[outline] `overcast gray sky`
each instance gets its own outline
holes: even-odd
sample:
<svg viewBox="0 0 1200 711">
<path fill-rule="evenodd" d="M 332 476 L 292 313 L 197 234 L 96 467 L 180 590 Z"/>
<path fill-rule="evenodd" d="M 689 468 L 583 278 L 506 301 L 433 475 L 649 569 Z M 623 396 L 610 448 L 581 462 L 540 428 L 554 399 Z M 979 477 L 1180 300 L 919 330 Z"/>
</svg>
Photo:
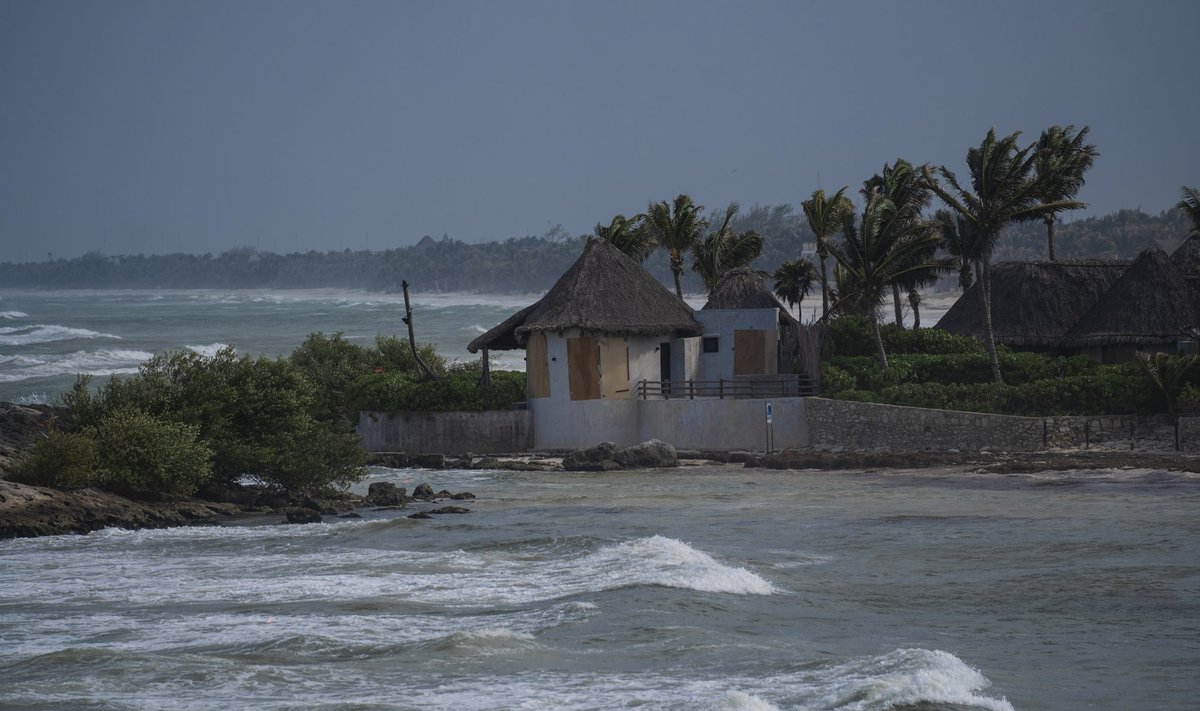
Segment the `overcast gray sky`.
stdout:
<svg viewBox="0 0 1200 711">
<path fill-rule="evenodd" d="M 539 234 L 558 222 L 573 234 L 683 191 L 712 209 L 729 202 L 798 204 L 817 187 L 854 187 L 897 156 L 963 171 L 964 152 L 994 125 L 1002 134 L 1021 129 L 1028 142 L 1050 124 L 1089 125 L 1100 155 L 1081 195 L 1095 215 L 1133 206 L 1157 213 L 1178 201 L 1180 185 L 1200 185 L 1200 88 L 1195 79 L 1199 2 L 744 2 L 516 2 L 107 1 L 0 0 L 0 261 L 38 260 L 98 250 L 108 254 L 223 251 L 243 244 L 273 251 L 385 248 L 413 243 L 425 234 L 475 241 Z"/>
</svg>

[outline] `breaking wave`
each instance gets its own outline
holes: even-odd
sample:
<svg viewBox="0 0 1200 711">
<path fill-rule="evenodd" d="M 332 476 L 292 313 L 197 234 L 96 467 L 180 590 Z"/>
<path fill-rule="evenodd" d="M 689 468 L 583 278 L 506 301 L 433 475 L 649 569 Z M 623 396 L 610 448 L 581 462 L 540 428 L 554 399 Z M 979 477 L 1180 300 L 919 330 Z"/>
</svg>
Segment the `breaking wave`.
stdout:
<svg viewBox="0 0 1200 711">
<path fill-rule="evenodd" d="M 7 327 L 0 328 L 0 346 L 13 346 L 81 339 L 93 339 L 100 338 L 121 339 L 117 335 L 78 328 L 56 325 L 36 324 L 38 325 Z"/>
</svg>

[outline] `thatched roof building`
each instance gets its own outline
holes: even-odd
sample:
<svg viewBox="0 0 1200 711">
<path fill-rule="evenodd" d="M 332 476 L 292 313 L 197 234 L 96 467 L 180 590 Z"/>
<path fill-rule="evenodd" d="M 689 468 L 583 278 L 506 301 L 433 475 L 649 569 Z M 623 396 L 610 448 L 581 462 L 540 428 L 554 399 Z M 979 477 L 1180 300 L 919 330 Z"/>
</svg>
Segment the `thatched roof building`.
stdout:
<svg viewBox="0 0 1200 711">
<path fill-rule="evenodd" d="M 1194 338 L 1200 325 L 1195 309 L 1193 292 L 1179 267 L 1159 247 L 1150 247 L 1143 251 L 1091 309 L 1079 319 L 1063 339 L 1063 345 L 1074 347 L 1123 345 L 1146 346 L 1167 346 Z"/>
<path fill-rule="evenodd" d="M 749 267 L 742 267 L 733 270 L 721 277 L 702 309 L 703 310 L 728 309 L 758 309 L 777 308 L 791 322 L 796 322 L 787 308 L 764 283 L 765 274 Z"/>
<path fill-rule="evenodd" d="M 1200 278 L 1200 233 L 1188 236 L 1171 255 L 1171 259 L 1186 277 Z"/>
<path fill-rule="evenodd" d="M 1062 337 L 1086 314 L 1117 281 L 1129 266 L 1123 261 L 1080 260 L 1051 262 L 1005 262 L 992 265 L 992 306 L 993 328 L 996 342 L 1014 347 L 1051 348 L 1060 346 Z M 983 338 L 984 332 L 980 286 L 976 284 L 966 291 L 934 327 L 953 333 Z"/>
<path fill-rule="evenodd" d="M 703 329 L 694 319 L 692 309 L 658 282 L 638 263 L 601 238 L 590 238 L 579 258 L 559 279 L 541 300 L 522 310 L 471 342 L 467 349 L 473 353 L 483 349 L 511 349 L 524 347 L 530 332 L 540 331 L 560 333 L 568 329 L 628 336 L 697 336 Z"/>
</svg>

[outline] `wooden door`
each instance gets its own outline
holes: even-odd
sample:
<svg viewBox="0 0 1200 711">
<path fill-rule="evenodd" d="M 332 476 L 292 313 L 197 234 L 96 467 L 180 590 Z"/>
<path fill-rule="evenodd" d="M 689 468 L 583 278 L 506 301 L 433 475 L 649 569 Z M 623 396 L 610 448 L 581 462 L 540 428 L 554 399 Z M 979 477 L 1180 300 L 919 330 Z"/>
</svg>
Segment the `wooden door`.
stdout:
<svg viewBox="0 0 1200 711">
<path fill-rule="evenodd" d="M 595 337 L 567 338 L 567 353 L 570 399 L 575 400 L 600 399 L 601 391 L 598 342 Z"/>
<path fill-rule="evenodd" d="M 540 398 L 549 397 L 551 393 L 547 352 L 547 341 L 544 333 L 536 332 L 529 337 L 526 347 L 527 393 L 528 398 Z"/>
<path fill-rule="evenodd" d="M 734 330 L 734 375 L 747 375 L 762 374 L 766 372 L 766 340 L 767 332 L 755 330 Z"/>
</svg>

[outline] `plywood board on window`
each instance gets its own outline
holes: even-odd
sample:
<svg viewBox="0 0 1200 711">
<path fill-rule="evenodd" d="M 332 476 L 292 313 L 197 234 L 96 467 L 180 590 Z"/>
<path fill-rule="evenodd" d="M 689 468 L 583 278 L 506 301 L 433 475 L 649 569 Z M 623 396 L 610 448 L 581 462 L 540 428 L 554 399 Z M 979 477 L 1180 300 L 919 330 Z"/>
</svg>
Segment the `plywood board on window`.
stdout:
<svg viewBox="0 0 1200 711">
<path fill-rule="evenodd" d="M 601 398 L 599 348 L 596 337 L 567 338 L 567 353 L 570 400 L 585 400 Z"/>
<path fill-rule="evenodd" d="M 601 342 L 600 363 L 602 396 L 607 399 L 628 399 L 630 387 L 629 360 L 629 352 L 626 340 L 618 337 L 608 336 Z"/>
<path fill-rule="evenodd" d="M 757 330 L 734 330 L 734 375 L 744 375 L 763 374 L 767 372 L 766 363 L 767 344 L 769 332 Z"/>
<path fill-rule="evenodd" d="M 528 398 L 540 398 L 549 397 L 551 393 L 547 352 L 547 341 L 544 333 L 536 332 L 529 337 L 526 347 L 527 392 Z"/>
</svg>

